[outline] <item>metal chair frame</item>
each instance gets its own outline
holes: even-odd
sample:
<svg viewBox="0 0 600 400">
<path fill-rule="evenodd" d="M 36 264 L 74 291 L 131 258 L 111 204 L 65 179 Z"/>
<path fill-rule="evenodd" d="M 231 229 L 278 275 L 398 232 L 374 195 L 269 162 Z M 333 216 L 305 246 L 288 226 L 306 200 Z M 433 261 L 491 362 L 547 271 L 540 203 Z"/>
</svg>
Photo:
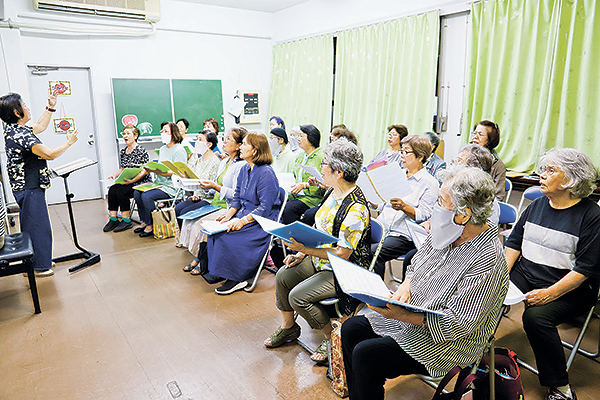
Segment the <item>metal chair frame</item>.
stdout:
<svg viewBox="0 0 600 400">
<path fill-rule="evenodd" d="M 259 264 L 258 269 L 252 281 L 251 285 L 243 289 L 247 292 L 252 292 L 255 288 L 257 284 L 260 274 L 263 269 L 266 269 L 265 265 L 267 257 L 270 251 L 273 244 L 274 237 L 275 236 L 271 235 L 269 246 L 262 259 Z M 283 200 L 280 208 L 277 220 L 280 223 L 283 211 L 287 202 L 288 194 L 285 189 L 280 187 L 278 192 L 283 196 Z M 270 272 L 276 272 L 275 270 Z"/>
<path fill-rule="evenodd" d="M 518 208 L 517 206 L 518 214 L 520 216 L 524 210 L 523 206 L 525 199 L 532 201 L 544 195 L 541 192 L 541 186 L 533 186 L 528 188 L 523 192 Z"/>
<path fill-rule="evenodd" d="M 512 181 L 510 179 L 506 178 L 505 181 L 505 193 L 506 191 L 505 198 L 505 202 L 507 203 L 509 202 L 511 193 L 512 193 L 513 187 Z"/>
</svg>

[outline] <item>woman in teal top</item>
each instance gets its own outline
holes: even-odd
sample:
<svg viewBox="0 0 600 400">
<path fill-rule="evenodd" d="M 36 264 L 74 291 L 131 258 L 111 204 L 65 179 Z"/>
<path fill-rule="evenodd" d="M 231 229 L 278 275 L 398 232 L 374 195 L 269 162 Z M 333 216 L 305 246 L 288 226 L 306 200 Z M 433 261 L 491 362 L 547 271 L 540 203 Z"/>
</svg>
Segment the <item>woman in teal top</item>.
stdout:
<svg viewBox="0 0 600 400">
<path fill-rule="evenodd" d="M 164 172 L 144 167 L 148 172 L 152 172 L 156 174 L 154 182 L 162 186 L 159 188 L 150 190 L 143 192 L 136 190 L 133 195 L 138 208 L 138 212 L 142 225 L 134 230 L 141 237 L 149 237 L 153 235 L 152 211 L 155 211 L 155 201 L 173 197 L 177 191 L 174 187 L 171 177 L 174 173 L 170 171 Z M 164 144 L 159 150 L 158 162 L 166 160 L 173 162 L 178 161 L 187 162 L 187 154 L 184 148 L 181 144 L 183 138 L 177 126 L 173 122 L 168 122 L 162 125 L 161 134 L 161 138 Z"/>
<path fill-rule="evenodd" d="M 312 176 L 299 166 L 302 165 L 311 166 L 320 169 L 323 153 L 320 147 L 320 131 L 313 125 L 302 125 L 300 128 L 301 133 L 298 139 L 299 146 L 303 151 L 298 156 L 295 161 L 296 164 L 292 171 L 295 177 L 297 183 L 292 186 L 288 201 L 282 215 L 281 222 L 284 224 L 288 224 L 300 219 L 305 211 L 319 205 L 323 198 L 324 190 L 316 186 L 310 186 L 307 179 Z"/>
</svg>

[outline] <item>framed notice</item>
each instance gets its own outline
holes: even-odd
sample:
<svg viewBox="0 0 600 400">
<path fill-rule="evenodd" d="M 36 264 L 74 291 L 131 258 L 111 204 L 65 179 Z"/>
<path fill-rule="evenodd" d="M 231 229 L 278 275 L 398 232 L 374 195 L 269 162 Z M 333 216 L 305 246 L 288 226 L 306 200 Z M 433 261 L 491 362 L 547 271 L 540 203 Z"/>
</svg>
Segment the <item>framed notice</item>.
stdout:
<svg viewBox="0 0 600 400">
<path fill-rule="evenodd" d="M 51 93 L 52 92 L 56 89 L 58 95 L 70 96 L 71 94 L 71 82 L 69 81 L 49 81 L 49 85 Z"/>
<path fill-rule="evenodd" d="M 62 133 L 67 134 L 65 133 L 73 132 L 75 129 L 75 125 L 74 120 L 73 118 L 69 118 L 63 117 L 65 118 L 57 118 L 53 119 L 55 133 Z"/>
<path fill-rule="evenodd" d="M 261 110 L 260 91 L 242 91 L 240 96 L 244 103 L 244 108 L 240 117 L 240 123 L 261 123 Z"/>
</svg>

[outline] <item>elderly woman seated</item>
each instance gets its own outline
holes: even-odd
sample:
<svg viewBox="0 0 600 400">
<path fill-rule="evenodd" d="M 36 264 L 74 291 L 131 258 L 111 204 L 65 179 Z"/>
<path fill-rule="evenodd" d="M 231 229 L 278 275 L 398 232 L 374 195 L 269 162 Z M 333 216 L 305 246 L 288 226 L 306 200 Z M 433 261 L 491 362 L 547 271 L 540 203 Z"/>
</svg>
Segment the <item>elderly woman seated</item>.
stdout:
<svg viewBox="0 0 600 400">
<path fill-rule="evenodd" d="M 523 316 L 523 326 L 532 347 L 539 372 L 540 385 L 550 388 L 546 400 L 576 399 L 575 393 L 570 388 L 563 347 L 556 326 L 588 311 L 592 305 L 596 304 L 600 274 L 600 207 L 588 198 L 595 188 L 598 174 L 589 157 L 578 150 L 570 149 L 557 149 L 546 153 L 541 160 L 541 192 L 546 195 L 537 199 L 524 211 L 506 243 L 507 248 L 505 253 L 512 282 L 526 295 L 526 306 Z"/>
<path fill-rule="evenodd" d="M 329 316 L 318 301 L 337 295 L 332 271 L 328 262 L 327 251 L 367 268 L 371 257 L 368 243 L 370 223 L 368 206 L 361 190 L 355 183 L 359 175 L 363 160 L 362 152 L 356 145 L 344 139 L 339 139 L 326 147 L 321 169 L 325 183 L 332 187 L 332 191 L 316 214 L 315 227 L 340 239 L 337 243 L 316 248 L 309 248 L 295 241 L 287 247 L 298 252 L 284 259 L 285 267 L 278 271 L 276 277 L 276 306 L 282 312 L 283 324 L 265 342 L 265 346 L 269 348 L 277 347 L 300 336 L 300 326 L 294 321 L 294 311 L 304 318 L 313 329 L 320 329 L 326 337 L 310 359 L 319 363 L 327 361 L 327 345 L 332 329 Z"/>
<path fill-rule="evenodd" d="M 454 171 L 439 173 L 442 180 L 446 179 L 441 188 L 439 202 L 434 206 L 431 233 L 415 256 L 406 278 L 392 297 L 401 301 L 442 313 L 438 314 L 413 312 L 391 304 L 384 308 L 374 308 L 365 315 L 352 317 L 342 324 L 341 337 L 345 369 L 351 399 L 383 399 L 385 379 L 411 374 L 429 374 L 436 377 L 443 375 L 456 365 L 465 366 L 475 361 L 482 353 L 486 342 L 495 329 L 502 303 L 508 288 L 508 272 L 497 227 L 490 227 L 487 223 L 494 194 L 494 185 L 490 176 L 479 169 L 467 168 L 448 178 Z"/>
</svg>

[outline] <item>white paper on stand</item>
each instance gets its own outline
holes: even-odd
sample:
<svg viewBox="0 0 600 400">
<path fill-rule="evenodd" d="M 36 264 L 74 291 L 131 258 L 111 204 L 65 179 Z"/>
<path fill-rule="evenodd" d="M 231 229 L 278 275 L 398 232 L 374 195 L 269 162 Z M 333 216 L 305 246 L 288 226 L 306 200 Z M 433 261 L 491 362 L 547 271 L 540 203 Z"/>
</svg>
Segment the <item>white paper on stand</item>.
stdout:
<svg viewBox="0 0 600 400">
<path fill-rule="evenodd" d="M 85 157 L 78 159 L 60 166 L 51 169 L 53 173 L 52 177 L 62 176 L 75 171 L 98 163 L 95 161 Z"/>
<path fill-rule="evenodd" d="M 376 204 L 383 202 L 389 203 L 392 198 L 401 198 L 410 194 L 412 190 L 407 180 L 406 173 L 398 163 L 394 162 L 367 172 L 362 171 L 358 177 L 357 184 L 361 189 L 365 195 L 366 199 Z"/>
</svg>

